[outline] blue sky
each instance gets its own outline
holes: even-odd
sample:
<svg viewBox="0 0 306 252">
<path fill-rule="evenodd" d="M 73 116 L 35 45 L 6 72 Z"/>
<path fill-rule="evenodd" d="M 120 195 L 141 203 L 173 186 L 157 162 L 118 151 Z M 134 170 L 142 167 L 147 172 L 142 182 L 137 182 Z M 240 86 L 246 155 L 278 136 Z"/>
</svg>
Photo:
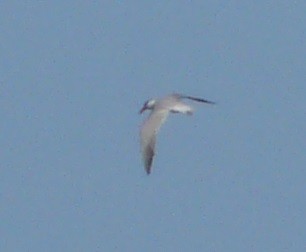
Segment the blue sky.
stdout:
<svg viewBox="0 0 306 252">
<path fill-rule="evenodd" d="M 302 251 L 306 250 L 306 203 L 305 199 L 306 135 L 306 69 L 306 30 L 305 1 L 220 1 L 23 1 L 2 1 L 0 5 L 1 56 L 0 61 L 1 165 L 0 188 L 0 251 Z M 172 115 L 162 128 L 158 137 L 156 157 L 152 175 L 146 176 L 141 162 L 138 130 L 145 117 L 137 114 L 144 101 L 152 97 L 159 97 L 174 92 L 201 97 L 218 102 L 216 106 L 193 104 L 196 110 L 195 116 Z"/>
</svg>

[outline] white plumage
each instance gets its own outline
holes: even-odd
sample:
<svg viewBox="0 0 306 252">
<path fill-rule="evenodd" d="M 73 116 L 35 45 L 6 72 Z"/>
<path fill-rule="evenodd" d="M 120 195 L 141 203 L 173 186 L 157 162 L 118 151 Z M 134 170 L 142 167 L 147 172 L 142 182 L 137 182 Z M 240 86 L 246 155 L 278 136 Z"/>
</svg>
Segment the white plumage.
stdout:
<svg viewBox="0 0 306 252">
<path fill-rule="evenodd" d="M 177 94 L 172 94 L 158 100 L 152 99 L 145 102 L 140 112 L 141 113 L 147 110 L 152 110 L 149 116 L 145 121 L 142 126 L 140 132 L 141 144 L 141 148 L 143 160 L 146 172 L 150 175 L 154 155 L 155 153 L 156 135 L 161 126 L 166 119 L 170 112 L 175 113 L 181 113 L 191 115 L 193 111 L 192 107 L 182 102 L 182 99 L 188 99 L 196 101 L 206 103 L 213 104 L 215 103 L 204 99 L 188 96 Z"/>
</svg>

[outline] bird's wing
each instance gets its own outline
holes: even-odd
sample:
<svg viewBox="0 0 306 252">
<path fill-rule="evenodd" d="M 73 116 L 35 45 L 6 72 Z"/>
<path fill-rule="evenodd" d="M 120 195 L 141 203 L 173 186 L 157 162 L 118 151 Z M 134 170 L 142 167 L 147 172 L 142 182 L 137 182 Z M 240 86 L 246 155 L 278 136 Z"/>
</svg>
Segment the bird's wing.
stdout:
<svg viewBox="0 0 306 252">
<path fill-rule="evenodd" d="M 193 110 L 191 106 L 183 102 L 182 99 L 181 95 L 180 95 L 176 93 L 169 95 L 160 100 L 159 104 L 158 102 L 158 108 L 156 109 L 166 109 L 173 113 L 177 113 L 192 114 Z"/>
<path fill-rule="evenodd" d="M 145 167 L 147 174 L 150 174 L 154 155 L 155 153 L 155 149 L 156 135 L 159 129 L 167 117 L 169 113 L 169 111 L 165 109 L 160 109 L 162 110 L 153 110 L 149 117 L 148 118 L 144 123 L 141 129 L 140 133 L 142 154 Z"/>
<path fill-rule="evenodd" d="M 199 102 L 201 102 L 210 104 L 214 104 L 216 103 L 205 99 L 194 97 L 181 95 L 180 99 L 181 98 L 184 98 L 192 100 Z"/>
</svg>

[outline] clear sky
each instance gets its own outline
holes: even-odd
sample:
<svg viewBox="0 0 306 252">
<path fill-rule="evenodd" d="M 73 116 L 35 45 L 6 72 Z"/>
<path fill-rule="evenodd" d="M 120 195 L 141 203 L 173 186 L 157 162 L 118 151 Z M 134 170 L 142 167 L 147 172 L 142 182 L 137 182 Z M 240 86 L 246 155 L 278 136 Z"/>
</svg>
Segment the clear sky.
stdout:
<svg viewBox="0 0 306 252">
<path fill-rule="evenodd" d="M 0 2 L 0 108 L 1 118 L 0 131 L 0 251 L 248 251 L 306 251 L 306 246 L 306 68 L 306 4 L 305 0 L 287 1 L 235 1 L 231 0 L 185 1 L 4 1 Z M 146 175 L 141 161 L 139 143 L 139 128 L 146 116 L 136 114 L 147 98 L 164 96 L 172 91 L 204 98 L 218 102 L 216 106 L 192 103 L 196 110 L 194 116 L 172 115 L 162 128 L 158 137 L 157 152 L 152 174 Z"/>
</svg>

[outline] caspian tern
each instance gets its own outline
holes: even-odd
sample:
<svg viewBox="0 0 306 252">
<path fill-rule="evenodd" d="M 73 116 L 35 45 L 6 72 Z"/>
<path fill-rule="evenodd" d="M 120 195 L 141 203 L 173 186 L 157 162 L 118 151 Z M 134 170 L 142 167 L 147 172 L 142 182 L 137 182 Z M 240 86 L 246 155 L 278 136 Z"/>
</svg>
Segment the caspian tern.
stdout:
<svg viewBox="0 0 306 252">
<path fill-rule="evenodd" d="M 199 102 L 211 104 L 215 104 L 214 102 L 199 98 L 177 94 L 172 94 L 158 100 L 152 99 L 145 102 L 142 108 L 139 112 L 140 114 L 147 110 L 151 110 L 149 117 L 145 120 L 140 130 L 141 146 L 142 155 L 146 173 L 149 175 L 151 173 L 151 169 L 154 155 L 155 155 L 155 151 L 156 135 L 161 126 L 168 116 L 170 112 L 175 113 L 181 113 L 185 114 L 192 115 L 193 111 L 192 107 L 182 102 L 182 99 L 188 99 Z"/>
</svg>

